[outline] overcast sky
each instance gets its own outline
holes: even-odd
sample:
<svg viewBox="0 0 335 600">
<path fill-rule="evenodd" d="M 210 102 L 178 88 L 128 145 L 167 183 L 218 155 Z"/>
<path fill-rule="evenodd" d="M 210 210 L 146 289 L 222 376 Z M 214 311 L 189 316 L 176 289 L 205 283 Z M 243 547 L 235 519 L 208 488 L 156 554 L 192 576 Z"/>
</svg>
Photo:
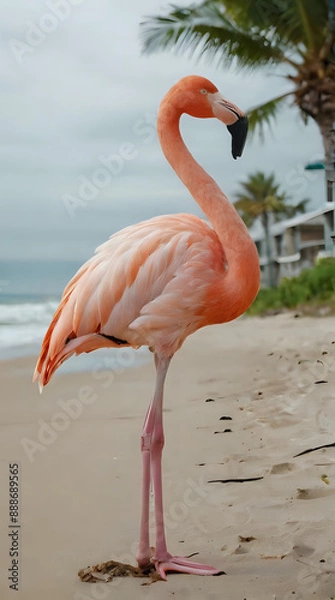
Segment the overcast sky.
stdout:
<svg viewBox="0 0 335 600">
<path fill-rule="evenodd" d="M 67 258 L 84 260 L 91 255 L 95 247 L 117 230 L 129 224 L 159 214 L 185 211 L 200 214 L 196 204 L 174 174 L 161 153 L 154 128 L 157 109 L 162 97 L 179 78 L 194 73 L 208 77 L 233 102 L 246 109 L 288 89 L 285 79 L 267 73 L 247 75 L 165 52 L 149 57 L 141 54 L 139 23 L 145 15 L 161 12 L 166 3 L 152 0 L 130 0 L 113 3 L 109 0 L 2 0 L 0 12 L 2 47 L 0 70 L 1 107 L 0 116 L 1 171 L 0 257 L 5 258 Z M 287 108 L 281 115 L 271 133 L 267 129 L 264 142 L 256 137 L 247 143 L 243 157 L 236 162 L 231 158 L 229 133 L 215 120 L 200 121 L 184 117 L 182 124 L 183 135 L 193 154 L 218 182 L 232 200 L 240 182 L 257 169 L 274 173 L 294 202 L 306 196 L 311 198 L 311 209 L 324 203 L 324 172 L 306 172 L 303 165 L 322 155 L 322 143 L 315 124 L 304 125 L 295 110 Z M 101 170 L 110 156 L 110 180 L 106 181 Z M 92 178 L 101 185 L 93 187 Z"/>
</svg>

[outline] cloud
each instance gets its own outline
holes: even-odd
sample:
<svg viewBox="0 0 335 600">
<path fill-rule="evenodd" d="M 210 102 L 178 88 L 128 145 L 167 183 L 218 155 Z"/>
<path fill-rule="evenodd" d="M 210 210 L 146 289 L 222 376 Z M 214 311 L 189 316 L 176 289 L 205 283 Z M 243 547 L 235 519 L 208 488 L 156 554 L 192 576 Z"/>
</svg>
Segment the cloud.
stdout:
<svg viewBox="0 0 335 600">
<path fill-rule="evenodd" d="M 94 247 L 119 228 L 156 214 L 187 211 L 201 214 L 198 208 L 171 170 L 160 150 L 153 126 L 161 98 L 176 80 L 192 72 L 211 78 L 225 95 L 245 109 L 287 89 L 282 79 L 267 75 L 256 73 L 248 75 L 222 69 L 169 53 L 148 57 L 140 54 L 139 23 L 143 16 L 158 12 L 157 3 L 153 0 L 112 4 L 107 0 L 62 1 L 71 8 L 69 16 L 61 20 L 53 31 L 44 34 L 43 41 L 24 54 L 19 64 L 9 40 L 25 43 L 35 26 L 40 29 L 56 0 L 2 1 L 2 29 L 6 47 L 1 66 L 0 87 L 3 99 L 0 127 L 0 153 L 3 182 L 0 228 L 0 249 L 2 257 L 87 257 Z M 264 143 L 257 138 L 248 142 L 244 157 L 238 161 L 231 160 L 229 134 L 215 122 L 203 122 L 188 118 L 183 119 L 182 132 L 195 157 L 232 198 L 238 187 L 238 182 L 254 170 L 274 171 L 286 190 L 296 199 L 311 195 L 314 207 L 324 201 L 323 173 L 314 174 L 314 180 L 307 179 L 303 167 L 316 153 L 323 154 L 318 129 L 312 124 L 306 127 L 296 119 L 297 113 L 289 108 L 282 112 L 272 135 L 267 133 Z M 91 179 L 96 170 L 102 167 L 101 156 L 119 155 L 121 146 L 129 142 L 137 152 L 97 195 L 71 219 L 64 204 L 64 194 L 77 195 L 81 177 Z M 148 127 L 147 136 L 139 134 L 138 122 Z"/>
</svg>

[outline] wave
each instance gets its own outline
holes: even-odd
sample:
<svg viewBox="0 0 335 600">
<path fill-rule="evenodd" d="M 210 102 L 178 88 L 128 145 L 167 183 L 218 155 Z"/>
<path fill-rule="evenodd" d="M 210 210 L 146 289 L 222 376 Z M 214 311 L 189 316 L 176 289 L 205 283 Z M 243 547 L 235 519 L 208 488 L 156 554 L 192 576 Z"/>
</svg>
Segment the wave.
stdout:
<svg viewBox="0 0 335 600">
<path fill-rule="evenodd" d="M 39 301 L 23 301 L 19 302 L 17 298 L 12 302 L 0 304 L 0 361 L 25 356 L 36 356 L 40 353 L 41 344 L 47 329 L 59 302 L 55 300 Z M 143 348 L 136 352 L 130 348 L 123 348 L 122 351 L 114 348 L 110 349 L 102 349 L 87 355 L 82 355 L 65 363 L 61 368 L 61 372 L 77 372 L 95 370 L 112 370 L 119 372 L 125 368 L 146 364 L 151 358 L 147 349 Z"/>
<path fill-rule="evenodd" d="M 47 301 L 49 302 L 27 303 L 22 303 L 0 304 L 0 325 L 10 325 L 47 322 L 51 319 L 59 303 L 55 301 Z"/>
<path fill-rule="evenodd" d="M 46 302 L 28 302 L 18 303 L 0 304 L 0 358 L 7 356 L 6 351 L 16 349 L 16 352 L 11 351 L 9 357 L 28 354 L 28 346 L 31 350 L 31 353 L 35 353 L 38 349 L 50 321 L 58 305 L 58 301 L 48 301 Z M 35 347 L 33 351 L 32 346 Z"/>
</svg>

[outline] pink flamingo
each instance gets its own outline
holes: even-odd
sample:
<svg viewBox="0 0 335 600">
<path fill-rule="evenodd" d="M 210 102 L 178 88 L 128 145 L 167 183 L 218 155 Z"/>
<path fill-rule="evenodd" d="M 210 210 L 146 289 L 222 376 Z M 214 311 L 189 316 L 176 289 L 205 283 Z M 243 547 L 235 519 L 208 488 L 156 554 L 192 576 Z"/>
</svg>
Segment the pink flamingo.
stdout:
<svg viewBox="0 0 335 600">
<path fill-rule="evenodd" d="M 158 134 L 163 151 L 168 161 L 208 218 L 213 228 L 197 217 L 187 214 L 179 214 L 157 217 L 126 228 L 110 237 L 80 269 L 66 287 L 62 299 L 45 336 L 34 376 L 42 387 L 47 384 L 55 370 L 70 356 L 104 347 L 148 346 L 154 354 L 156 370 L 156 387 L 145 418 L 141 439 L 143 467 L 141 524 L 137 562 L 143 569 L 151 563 L 165 580 L 167 570 L 203 575 L 218 575 L 217 569 L 170 554 L 167 549 L 164 526 L 162 489 L 161 459 L 164 442 L 162 411 L 164 383 L 171 358 L 190 334 L 207 325 L 228 322 L 245 312 L 256 296 L 259 286 L 259 261 L 255 246 L 244 223 L 216 183 L 193 158 L 183 142 L 179 128 L 179 120 L 183 113 L 199 118 L 217 118 L 227 126 L 232 136 L 232 157 L 241 156 L 247 132 L 247 119 L 239 108 L 224 98 L 211 82 L 199 76 L 187 76 L 173 86 L 161 102 L 158 119 Z M 149 497 L 151 484 L 154 492 L 156 536 L 154 558 L 151 552 L 149 540 Z"/>
</svg>

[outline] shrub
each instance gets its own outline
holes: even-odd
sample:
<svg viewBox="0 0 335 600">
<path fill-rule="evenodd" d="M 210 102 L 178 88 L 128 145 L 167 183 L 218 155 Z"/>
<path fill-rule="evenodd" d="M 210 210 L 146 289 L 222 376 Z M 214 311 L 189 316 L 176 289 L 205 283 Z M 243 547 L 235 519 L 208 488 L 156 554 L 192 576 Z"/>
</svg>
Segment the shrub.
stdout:
<svg viewBox="0 0 335 600">
<path fill-rule="evenodd" d="M 335 295 L 335 258 L 326 258 L 319 261 L 313 269 L 304 269 L 299 276 L 292 278 L 283 278 L 280 282 L 277 288 L 273 288 L 261 289 L 256 299 L 248 312 L 249 315 L 263 314 L 268 311 L 279 310 L 283 308 L 293 309 L 300 305 L 305 305 L 309 303 L 321 303 L 330 300 L 334 305 Z"/>
</svg>

